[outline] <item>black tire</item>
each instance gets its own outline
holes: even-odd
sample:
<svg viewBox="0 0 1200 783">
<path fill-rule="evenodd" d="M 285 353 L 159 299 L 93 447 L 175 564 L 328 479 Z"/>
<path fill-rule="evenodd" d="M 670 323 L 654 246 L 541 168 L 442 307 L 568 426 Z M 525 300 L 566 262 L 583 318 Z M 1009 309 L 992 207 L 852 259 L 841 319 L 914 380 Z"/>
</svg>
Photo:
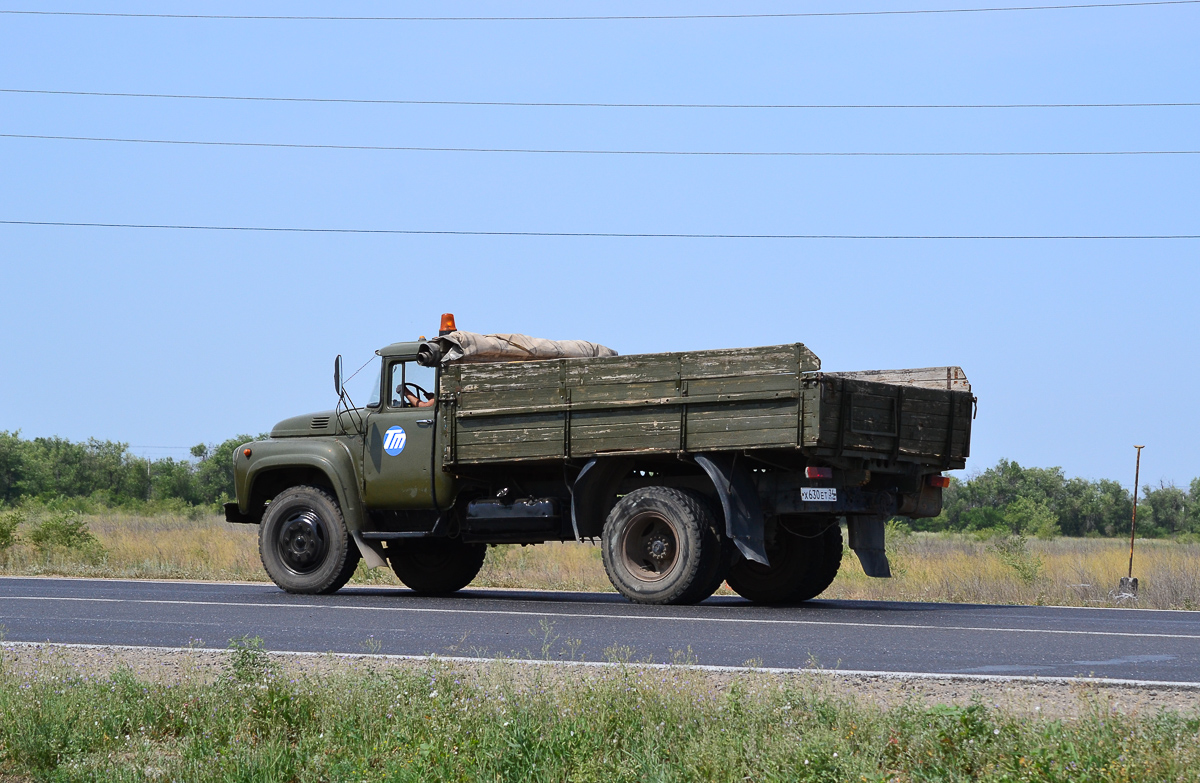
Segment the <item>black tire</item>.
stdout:
<svg viewBox="0 0 1200 783">
<path fill-rule="evenodd" d="M 777 521 L 774 539 L 767 547 L 768 567 L 739 556 L 730 569 L 727 580 L 730 587 L 740 595 L 754 602 L 768 604 L 782 604 L 802 602 L 814 598 L 828 588 L 835 578 L 840 566 L 843 550 L 841 530 L 837 522 L 824 522 L 824 527 L 785 518 Z"/>
<path fill-rule="evenodd" d="M 455 592 L 467 586 L 479 572 L 484 562 L 487 548 L 485 544 L 466 544 L 454 539 L 415 539 L 389 546 L 389 561 L 396 576 L 408 587 L 418 593 L 426 595 L 443 595 Z"/>
<path fill-rule="evenodd" d="M 260 526 L 260 556 L 267 573 L 278 586 L 288 592 L 306 594 L 327 594 L 335 592 L 348 582 L 360 560 L 360 553 L 349 534 L 336 499 L 323 490 L 310 486 L 298 486 L 287 489 L 274 498 L 268 506 Z"/>
<path fill-rule="evenodd" d="M 729 549 L 717 527 L 717 518 L 705 498 L 693 492 L 661 487 L 637 489 L 619 500 L 610 513 L 602 531 L 602 554 L 606 572 L 613 586 L 630 601 L 646 604 L 691 604 L 708 598 L 723 581 L 730 562 Z"/>
</svg>

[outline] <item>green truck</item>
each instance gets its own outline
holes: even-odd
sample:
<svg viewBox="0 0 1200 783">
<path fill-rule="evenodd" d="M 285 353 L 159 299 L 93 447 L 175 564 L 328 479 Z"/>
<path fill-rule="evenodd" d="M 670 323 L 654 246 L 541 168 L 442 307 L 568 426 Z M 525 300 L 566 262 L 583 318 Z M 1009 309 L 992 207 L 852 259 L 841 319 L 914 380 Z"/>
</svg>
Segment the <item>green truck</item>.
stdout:
<svg viewBox="0 0 1200 783">
<path fill-rule="evenodd" d="M 372 399 L 356 407 L 344 393 L 339 356 L 334 374 L 339 403 L 334 410 L 286 419 L 275 426 L 268 439 L 245 444 L 234 453 L 237 500 L 225 506 L 228 521 L 260 525 L 261 558 L 268 575 L 284 590 L 300 593 L 333 593 L 347 582 L 362 558 L 370 568 L 390 566 L 405 585 L 423 594 L 448 594 L 467 586 L 482 568 L 488 545 L 598 541 L 612 586 L 633 602 L 682 605 L 706 599 L 724 582 L 743 597 L 759 603 L 790 603 L 814 598 L 830 585 L 843 559 L 843 526 L 868 576 L 891 576 L 884 548 L 885 522 L 894 516 L 931 517 L 940 513 L 946 471 L 966 466 L 975 401 L 961 368 L 823 373 L 818 357 L 802 344 L 624 356 L 602 355 L 520 361 L 465 361 L 441 338 L 391 344 L 378 351 L 380 370 Z"/>
</svg>

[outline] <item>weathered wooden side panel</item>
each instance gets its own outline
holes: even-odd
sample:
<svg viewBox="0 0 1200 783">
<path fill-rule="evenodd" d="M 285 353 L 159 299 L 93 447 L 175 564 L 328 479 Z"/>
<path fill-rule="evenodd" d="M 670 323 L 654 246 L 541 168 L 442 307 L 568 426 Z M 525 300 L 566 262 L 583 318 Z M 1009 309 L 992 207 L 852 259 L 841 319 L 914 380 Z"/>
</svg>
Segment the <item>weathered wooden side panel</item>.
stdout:
<svg viewBox="0 0 1200 783">
<path fill-rule="evenodd" d="M 572 456 L 585 456 L 626 451 L 675 451 L 679 449 L 681 419 L 679 406 L 650 406 L 627 410 L 600 410 L 572 412 L 570 418 L 570 447 Z"/>
<path fill-rule="evenodd" d="M 720 403 L 699 405 L 689 408 L 687 422 L 688 429 L 687 446 L 689 451 L 709 451 L 737 448 L 796 446 L 798 442 L 798 407 L 794 392 L 791 399 L 764 401 Z"/>
<path fill-rule="evenodd" d="M 564 417 L 562 413 L 531 414 L 460 418 L 457 425 L 456 449 L 458 461 L 465 462 L 491 461 L 512 458 L 554 458 L 563 456 L 565 438 Z"/>
</svg>

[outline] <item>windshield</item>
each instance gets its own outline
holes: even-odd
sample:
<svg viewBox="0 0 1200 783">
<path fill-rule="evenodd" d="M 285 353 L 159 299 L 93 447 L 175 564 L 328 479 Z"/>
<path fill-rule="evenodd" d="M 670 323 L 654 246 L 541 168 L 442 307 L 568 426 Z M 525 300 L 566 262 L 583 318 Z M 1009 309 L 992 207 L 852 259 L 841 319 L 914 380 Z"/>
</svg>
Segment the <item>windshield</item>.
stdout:
<svg viewBox="0 0 1200 783">
<path fill-rule="evenodd" d="M 366 400 L 366 407 L 377 407 L 380 402 L 381 375 L 382 362 L 379 356 L 375 356 L 344 380 L 343 386 L 351 400 L 357 403 L 361 400 Z"/>
<path fill-rule="evenodd" d="M 367 407 L 377 407 L 380 403 L 380 397 L 382 361 L 375 361 L 376 366 L 372 374 L 373 378 L 370 395 L 368 397 Z"/>
</svg>

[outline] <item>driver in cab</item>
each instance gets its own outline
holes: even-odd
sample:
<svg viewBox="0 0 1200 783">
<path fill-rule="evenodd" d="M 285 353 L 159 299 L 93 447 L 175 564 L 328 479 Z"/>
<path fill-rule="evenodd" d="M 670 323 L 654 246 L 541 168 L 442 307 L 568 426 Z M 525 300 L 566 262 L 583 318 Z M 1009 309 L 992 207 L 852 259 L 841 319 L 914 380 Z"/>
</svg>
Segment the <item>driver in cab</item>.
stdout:
<svg viewBox="0 0 1200 783">
<path fill-rule="evenodd" d="M 396 390 L 397 394 L 401 395 L 403 399 L 407 401 L 409 407 L 416 407 L 423 408 L 432 407 L 437 399 L 432 395 L 424 401 L 420 401 L 417 395 L 406 390 L 404 385 L 399 385 Z"/>
</svg>

